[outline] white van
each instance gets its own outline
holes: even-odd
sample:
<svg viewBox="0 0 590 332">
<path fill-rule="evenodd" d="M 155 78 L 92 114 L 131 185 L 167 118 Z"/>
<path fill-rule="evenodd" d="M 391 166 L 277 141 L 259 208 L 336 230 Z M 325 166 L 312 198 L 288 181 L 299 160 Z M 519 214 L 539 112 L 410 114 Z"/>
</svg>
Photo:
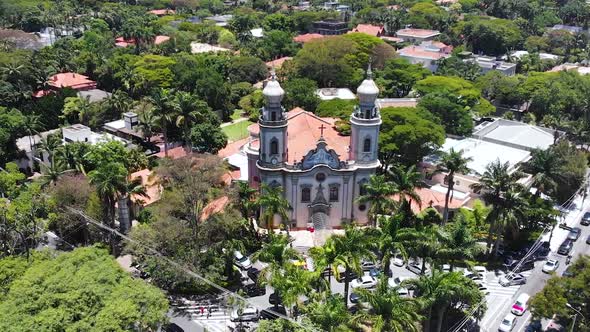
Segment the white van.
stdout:
<svg viewBox="0 0 590 332">
<path fill-rule="evenodd" d="M 230 321 L 233 322 L 237 322 L 258 321 L 259 319 L 259 314 L 258 309 L 257 309 L 253 307 L 245 307 L 241 312 L 237 309 L 235 309 L 231 312 L 230 317 Z"/>
<path fill-rule="evenodd" d="M 530 297 L 527 293 L 523 293 L 518 296 L 518 297 L 512 307 L 511 310 L 512 313 L 519 316 L 523 315 L 526 310 L 527 310 L 528 304 Z"/>
</svg>

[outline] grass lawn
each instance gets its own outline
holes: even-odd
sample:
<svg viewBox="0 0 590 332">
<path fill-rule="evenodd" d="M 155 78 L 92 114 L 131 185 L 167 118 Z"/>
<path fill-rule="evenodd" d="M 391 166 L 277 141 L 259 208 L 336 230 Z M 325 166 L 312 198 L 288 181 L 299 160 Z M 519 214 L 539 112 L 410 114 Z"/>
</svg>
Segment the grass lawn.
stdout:
<svg viewBox="0 0 590 332">
<path fill-rule="evenodd" d="M 238 109 L 234 110 L 234 111 L 230 117 L 232 120 L 236 120 L 242 117 L 242 115 L 243 111 L 239 109 Z"/>
<path fill-rule="evenodd" d="M 229 140 L 232 141 L 236 141 L 247 137 L 248 135 L 247 127 L 254 122 L 248 121 L 242 121 L 237 123 L 226 126 L 221 128 L 226 135 L 227 135 Z"/>
</svg>

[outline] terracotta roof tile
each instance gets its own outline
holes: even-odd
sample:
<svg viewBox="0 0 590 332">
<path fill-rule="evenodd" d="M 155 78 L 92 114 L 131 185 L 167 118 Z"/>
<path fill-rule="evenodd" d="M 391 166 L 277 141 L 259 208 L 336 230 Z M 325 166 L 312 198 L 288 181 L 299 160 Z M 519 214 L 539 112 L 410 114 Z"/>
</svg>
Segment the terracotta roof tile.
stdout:
<svg viewBox="0 0 590 332">
<path fill-rule="evenodd" d="M 267 67 L 272 68 L 280 68 L 284 63 L 284 62 L 288 61 L 292 59 L 292 57 L 283 57 L 267 62 L 266 63 Z"/>
<path fill-rule="evenodd" d="M 306 43 L 316 39 L 324 38 L 324 36 L 320 34 L 314 33 L 309 33 L 307 34 L 299 35 L 293 38 L 294 41 L 298 43 Z"/>
<path fill-rule="evenodd" d="M 168 150 L 168 158 L 174 159 L 178 159 L 187 156 L 187 155 L 186 151 L 184 147 L 180 146 L 181 147 L 176 147 Z M 165 156 L 165 152 L 162 148 L 161 151 L 154 155 L 158 158 L 164 158 Z"/>
<path fill-rule="evenodd" d="M 144 169 L 130 174 L 130 179 L 141 178 L 141 183 L 144 187 L 148 197 L 141 196 L 137 195 L 132 195 L 131 198 L 132 201 L 139 203 L 143 206 L 147 206 L 154 203 L 160 199 L 161 197 L 162 188 L 158 182 L 157 178 L 152 170 Z"/>
<path fill-rule="evenodd" d="M 411 204 L 412 211 L 415 213 L 419 213 L 430 207 L 432 207 L 438 210 L 444 209 L 445 201 L 445 194 L 428 188 L 419 188 L 415 190 L 419 196 L 421 200 L 421 207 L 417 202 L 413 200 Z M 455 198 L 449 199 L 449 209 L 457 209 L 464 206 L 468 202 L 469 198 L 462 200 Z M 398 195 L 392 197 L 393 200 L 400 200 Z"/>
<path fill-rule="evenodd" d="M 157 16 L 171 15 L 175 14 L 175 10 L 169 9 L 158 9 L 154 10 L 151 10 L 148 12 Z"/>
<path fill-rule="evenodd" d="M 222 196 L 210 202 L 204 207 L 203 211 L 200 216 L 200 218 L 201 222 L 205 221 L 213 215 L 222 212 L 229 202 L 229 197 L 227 196 Z"/>
<path fill-rule="evenodd" d="M 222 158 L 226 158 L 234 154 L 239 152 L 241 147 L 248 143 L 249 139 L 250 138 L 245 138 L 240 140 L 227 144 L 227 146 L 218 152 L 218 156 Z"/>
<path fill-rule="evenodd" d="M 358 32 L 368 34 L 374 36 L 379 36 L 383 34 L 384 30 L 383 26 L 379 26 L 368 24 L 359 24 L 350 32 Z"/>
<path fill-rule="evenodd" d="M 436 30 L 422 29 L 408 28 L 406 29 L 402 29 L 397 31 L 397 35 L 401 35 L 419 37 L 426 37 L 440 34 L 440 32 Z"/>
</svg>

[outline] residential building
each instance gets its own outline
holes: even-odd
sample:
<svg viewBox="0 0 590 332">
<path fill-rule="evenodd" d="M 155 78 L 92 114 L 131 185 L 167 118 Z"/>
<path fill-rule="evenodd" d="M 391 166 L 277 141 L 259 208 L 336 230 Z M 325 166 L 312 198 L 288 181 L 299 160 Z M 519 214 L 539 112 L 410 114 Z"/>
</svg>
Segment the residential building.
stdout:
<svg viewBox="0 0 590 332">
<path fill-rule="evenodd" d="M 170 15 L 174 15 L 176 13 L 175 10 L 171 9 L 157 9 L 153 10 L 150 10 L 148 13 L 161 17 L 162 16 Z"/>
<path fill-rule="evenodd" d="M 581 27 L 558 24 L 548 29 L 552 31 L 559 30 L 564 30 L 569 32 L 573 34 L 587 33 L 589 31 L 588 30 Z"/>
<path fill-rule="evenodd" d="M 31 136 L 26 136 L 16 139 L 16 146 L 19 153 L 19 158 L 14 161 L 22 171 L 28 174 L 32 174 L 35 167 L 35 162 L 47 162 L 49 159 L 49 154 L 45 151 L 40 151 L 37 147 L 40 143 L 50 135 L 58 133 L 60 129 L 55 129 L 36 134 Z"/>
<path fill-rule="evenodd" d="M 313 22 L 313 28 L 314 32 L 324 36 L 335 35 L 341 35 L 346 33 L 349 29 L 347 23 L 342 21 L 328 20 L 320 21 Z"/>
<path fill-rule="evenodd" d="M 251 136 L 247 144 L 242 148 L 248 159 L 248 180 L 251 186 L 258 187 L 262 183 L 271 186 L 281 187 L 292 208 L 288 211 L 291 228 L 304 229 L 311 225 L 317 230 L 322 230 L 341 227 L 344 222 L 355 221 L 361 224 L 367 223 L 367 205 L 358 202 L 358 197 L 364 194 L 364 185 L 380 165 L 378 157 L 378 143 L 381 118 L 376 101 L 379 91 L 369 70 L 366 78 L 357 90 L 360 104 L 351 115 L 351 137 L 342 136 L 334 128 L 336 118 L 322 118 L 298 108 L 287 113 L 281 104 L 284 92 L 274 75 L 264 89 L 265 105 L 258 123 L 250 127 Z"/>
<path fill-rule="evenodd" d="M 433 41 L 436 37 L 440 35 L 440 32 L 436 30 L 421 29 L 411 28 L 406 28 L 397 31 L 396 36 L 402 39 L 406 42 L 414 43 L 418 44 L 427 41 Z"/>
<path fill-rule="evenodd" d="M 368 24 L 359 24 L 348 33 L 354 32 L 358 32 L 363 33 L 374 36 L 379 37 L 383 35 L 385 31 L 383 26 L 374 25 Z"/>
<path fill-rule="evenodd" d="M 496 70 L 507 76 L 512 76 L 516 74 L 516 64 L 499 60 L 497 58 L 489 56 L 473 56 L 469 58 L 463 60 L 466 62 L 472 62 L 476 64 L 480 67 L 481 73 L 484 74 L 492 70 Z"/>
<path fill-rule="evenodd" d="M 336 99 L 348 100 L 352 100 L 356 99 L 356 95 L 348 88 L 323 88 L 316 90 L 316 94 L 322 101 Z"/>
<path fill-rule="evenodd" d="M 309 42 L 313 40 L 324 38 L 324 35 L 323 35 L 316 33 L 306 33 L 308 34 L 304 34 L 296 36 L 293 39 L 294 42 L 301 43 L 303 44 Z"/>
<path fill-rule="evenodd" d="M 576 71 L 581 75 L 586 75 L 590 73 L 590 67 L 586 66 L 579 65 L 579 64 L 566 63 L 564 64 L 553 67 L 550 71 L 549 69 L 550 72 L 569 71 Z"/>
<path fill-rule="evenodd" d="M 133 39 L 126 39 L 123 37 L 117 37 L 115 40 L 115 46 L 120 47 L 124 47 L 135 46 L 135 40 Z M 158 45 L 170 40 L 170 36 L 168 36 L 159 35 L 154 38 L 153 43 L 154 45 Z"/>
<path fill-rule="evenodd" d="M 292 59 L 292 57 L 283 57 L 270 61 L 266 62 L 267 67 L 270 69 L 274 68 L 277 69 L 281 68 L 283 64 L 287 61 L 293 60 Z"/>
<path fill-rule="evenodd" d="M 75 124 L 62 128 L 62 132 L 63 140 L 65 144 L 73 142 L 83 142 L 91 144 L 95 144 L 112 140 L 120 141 L 126 145 L 130 142 L 122 138 L 113 135 L 108 133 L 98 133 L 94 132 L 88 127 L 82 124 Z"/>
<path fill-rule="evenodd" d="M 540 52 L 542 53 L 536 53 L 539 57 L 540 60 L 549 60 L 556 61 L 560 59 L 560 56 L 552 54 L 546 53 Z M 521 50 L 519 51 L 515 51 L 510 54 L 511 58 L 515 58 L 520 60 L 522 57 L 530 55 L 528 51 Z M 507 59 L 506 55 L 505 57 L 504 55 L 503 60 L 507 60 Z"/>
<path fill-rule="evenodd" d="M 325 10 L 329 10 L 336 11 L 341 13 L 350 11 L 350 6 L 341 4 L 336 0 L 332 1 L 328 1 L 324 3 L 322 7 Z"/>
<path fill-rule="evenodd" d="M 437 184 L 431 187 L 417 188 L 415 189 L 416 193 L 420 199 L 420 201 L 414 200 L 411 201 L 411 208 L 414 213 L 418 214 L 429 208 L 433 208 L 442 215 L 444 212 L 447 188 Z M 459 209 L 467 206 L 472 202 L 472 198 L 470 194 L 453 190 L 452 196 L 449 199 L 448 207 L 449 211 L 449 217 L 452 218 L 453 214 Z M 396 201 L 400 200 L 399 195 L 396 195 L 391 198 Z"/>
<path fill-rule="evenodd" d="M 205 16 L 205 20 L 209 20 L 214 22 L 217 25 L 215 26 L 225 27 L 229 25 L 229 21 L 233 18 L 233 15 L 228 14 L 226 15 L 217 15 L 206 17 Z"/>
<path fill-rule="evenodd" d="M 436 72 L 440 60 L 451 56 L 452 47 L 440 42 L 428 41 L 427 42 L 423 42 L 419 45 L 408 46 L 397 51 L 401 58 L 408 60 L 411 64 L 421 64 L 432 72 Z"/>
<path fill-rule="evenodd" d="M 193 54 L 206 53 L 213 52 L 211 53 L 226 52 L 230 52 L 233 50 L 225 48 L 208 44 L 205 43 L 193 42 L 189 45 L 191 45 L 191 53 Z"/>
<path fill-rule="evenodd" d="M 96 82 L 90 79 L 86 76 L 81 74 L 69 72 L 52 75 L 49 79 L 49 89 L 45 90 L 41 90 L 34 93 L 33 97 L 39 98 L 61 89 L 66 88 L 70 88 L 74 90 L 81 91 L 92 90 L 96 88 Z"/>
</svg>

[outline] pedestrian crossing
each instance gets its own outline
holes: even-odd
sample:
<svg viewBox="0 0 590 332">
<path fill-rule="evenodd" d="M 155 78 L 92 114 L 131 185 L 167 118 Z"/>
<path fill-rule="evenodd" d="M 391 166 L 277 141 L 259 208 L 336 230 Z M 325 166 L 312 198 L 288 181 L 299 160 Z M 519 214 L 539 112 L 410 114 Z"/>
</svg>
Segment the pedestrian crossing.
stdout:
<svg viewBox="0 0 590 332">
<path fill-rule="evenodd" d="M 213 312 L 207 315 L 207 313 L 201 314 L 200 310 L 195 312 L 186 311 L 192 314 L 191 315 L 192 320 L 203 327 L 206 331 L 213 332 L 223 332 L 230 331 L 228 325 L 230 322 L 230 315 L 222 311 L 217 312 Z"/>
<path fill-rule="evenodd" d="M 485 286 L 490 293 L 487 297 L 494 296 L 500 296 L 511 297 L 519 291 L 521 285 L 510 286 L 506 287 L 500 285 L 499 280 L 504 275 L 496 275 L 494 274 L 492 278 L 488 277 L 486 281 Z M 532 275 L 533 270 L 525 271 L 521 273 L 522 275 L 528 279 L 530 275 Z"/>
</svg>

